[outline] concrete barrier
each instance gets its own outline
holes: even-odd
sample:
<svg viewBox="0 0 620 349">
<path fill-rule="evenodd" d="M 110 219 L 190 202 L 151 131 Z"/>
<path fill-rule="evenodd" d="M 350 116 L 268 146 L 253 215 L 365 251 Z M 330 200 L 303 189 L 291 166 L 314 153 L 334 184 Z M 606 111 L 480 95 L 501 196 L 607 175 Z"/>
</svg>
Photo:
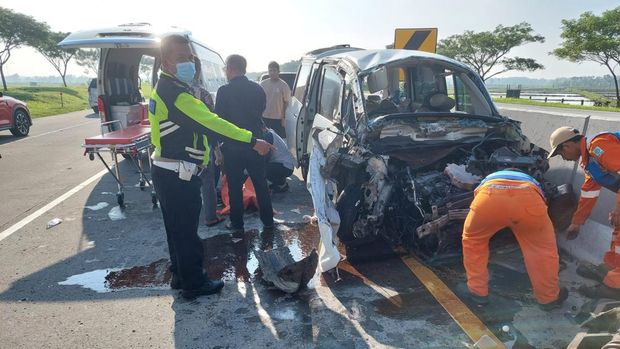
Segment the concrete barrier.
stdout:
<svg viewBox="0 0 620 349">
<path fill-rule="evenodd" d="M 620 113 L 602 112 L 594 112 L 579 110 L 522 106 L 503 104 L 496 104 L 501 114 L 521 122 L 522 131 L 529 137 L 530 141 L 544 148 L 549 150 L 549 135 L 557 128 L 561 126 L 572 126 L 582 131 L 585 119 L 591 113 L 591 117 L 586 135 L 591 136 L 603 131 L 620 130 Z M 603 188 L 601 194 L 589 220 L 583 227 L 578 238 L 572 241 L 567 241 L 562 233 L 558 239 L 559 245 L 578 259 L 601 264 L 603 253 L 609 249 L 612 229 L 608 220 L 608 214 L 615 204 L 615 198 L 616 194 Z M 579 194 L 584 178 L 583 172 L 579 167 L 576 174 L 572 179 L 574 162 L 566 162 L 559 157 L 555 157 L 550 160 L 550 169 L 547 174 L 547 178 L 555 184 L 571 183 L 575 192 Z"/>
</svg>

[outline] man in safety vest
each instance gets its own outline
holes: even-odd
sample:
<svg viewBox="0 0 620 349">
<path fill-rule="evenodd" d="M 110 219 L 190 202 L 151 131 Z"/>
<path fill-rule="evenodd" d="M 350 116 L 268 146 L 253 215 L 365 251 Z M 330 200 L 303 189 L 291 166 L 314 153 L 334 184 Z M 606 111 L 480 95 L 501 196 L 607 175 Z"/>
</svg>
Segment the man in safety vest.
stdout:
<svg viewBox="0 0 620 349">
<path fill-rule="evenodd" d="M 618 190 L 620 186 L 620 132 L 605 132 L 588 139 L 579 133 L 579 131 L 571 127 L 564 126 L 557 129 L 550 135 L 550 143 L 552 150 L 549 156 L 561 155 L 564 160 L 571 161 L 579 161 L 585 175 L 585 180 L 581 188 L 581 193 L 577 209 L 567 232 L 567 239 L 572 240 L 578 236 L 581 227 L 588 218 L 599 197 L 601 186 L 617 193 L 615 206 L 609 215 L 609 222 L 614 228 L 610 250 L 605 254 L 603 259 L 606 269 L 589 273 L 579 272 L 580 275 L 592 278 L 604 284 L 592 287 L 583 286 L 578 290 L 586 296 L 593 298 L 605 298 L 620 299 L 620 194 Z"/>
<path fill-rule="evenodd" d="M 196 74 L 195 59 L 188 39 L 181 35 L 171 35 L 164 38 L 161 43 L 161 52 L 162 72 L 149 101 L 149 118 L 151 129 L 151 139 L 155 149 L 153 157 L 152 176 L 154 187 L 161 206 L 170 254 L 172 276 L 171 289 L 182 289 L 182 296 L 188 299 L 219 292 L 223 286 L 222 280 L 211 280 L 203 272 L 203 246 L 197 233 L 199 217 L 202 205 L 200 192 L 201 182 L 199 175 L 202 170 L 209 162 L 209 138 L 225 137 L 230 140 L 251 145 L 255 151 L 262 155 L 266 155 L 273 146 L 263 140 L 254 138 L 251 132 L 236 126 L 212 113 L 204 103 L 191 94 L 190 85 Z"/>
<path fill-rule="evenodd" d="M 499 231 L 505 228 L 511 229 L 522 250 L 527 271 L 533 287 L 534 294 L 541 308 L 548 311 L 561 306 L 568 296 L 568 291 L 565 287 L 559 288 L 559 260 L 554 230 L 548 215 L 543 191 L 538 182 L 530 176 L 518 170 L 509 169 L 496 172 L 486 177 L 474 191 L 474 198 L 465 222 L 462 238 L 463 256 L 468 288 L 471 293 L 471 299 L 479 305 L 488 304 L 488 282 L 489 276 L 487 267 L 489 256 L 489 240 Z"/>
</svg>

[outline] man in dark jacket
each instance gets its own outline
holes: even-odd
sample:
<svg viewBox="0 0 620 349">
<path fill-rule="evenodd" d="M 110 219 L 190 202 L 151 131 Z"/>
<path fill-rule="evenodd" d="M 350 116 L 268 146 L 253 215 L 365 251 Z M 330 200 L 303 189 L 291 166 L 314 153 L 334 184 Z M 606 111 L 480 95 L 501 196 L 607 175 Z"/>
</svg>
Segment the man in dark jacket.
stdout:
<svg viewBox="0 0 620 349">
<path fill-rule="evenodd" d="M 227 176 L 231 210 L 229 228 L 235 232 L 243 232 L 244 228 L 243 215 L 244 211 L 243 204 L 242 188 L 246 177 L 244 171 L 248 173 L 253 183 L 255 189 L 259 207 L 260 217 L 265 229 L 272 229 L 274 226 L 272 205 L 265 176 L 266 168 L 265 157 L 255 153 L 249 145 L 233 141 L 224 141 L 222 152 L 224 156 L 224 170 Z M 223 118 L 242 128 L 262 137 L 264 126 L 262 115 L 266 105 L 266 97 L 262 88 L 256 83 L 249 81 L 245 75 L 247 64 L 245 58 L 239 55 L 231 55 L 226 60 L 225 72 L 229 83 L 219 88 L 216 98 L 215 112 Z"/>
</svg>

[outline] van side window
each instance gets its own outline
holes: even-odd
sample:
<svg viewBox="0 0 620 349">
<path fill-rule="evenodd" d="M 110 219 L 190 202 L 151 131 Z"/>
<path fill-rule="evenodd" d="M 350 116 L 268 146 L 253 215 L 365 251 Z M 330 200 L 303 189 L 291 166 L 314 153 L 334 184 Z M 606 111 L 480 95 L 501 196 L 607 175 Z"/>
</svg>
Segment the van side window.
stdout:
<svg viewBox="0 0 620 349">
<path fill-rule="evenodd" d="M 341 76 L 334 68 L 326 67 L 323 73 L 319 103 L 319 108 L 318 113 L 328 119 L 333 120 L 339 113 L 339 109 L 342 86 Z"/>
</svg>

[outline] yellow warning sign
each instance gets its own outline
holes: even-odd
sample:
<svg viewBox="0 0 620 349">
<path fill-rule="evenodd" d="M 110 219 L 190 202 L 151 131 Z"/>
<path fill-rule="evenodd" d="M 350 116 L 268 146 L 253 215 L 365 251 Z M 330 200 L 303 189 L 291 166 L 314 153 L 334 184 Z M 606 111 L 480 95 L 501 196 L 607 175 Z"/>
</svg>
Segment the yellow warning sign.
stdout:
<svg viewBox="0 0 620 349">
<path fill-rule="evenodd" d="M 417 50 L 434 53 L 436 52 L 438 28 L 397 28 L 395 31 L 394 48 L 399 49 L 404 49 Z"/>
</svg>

